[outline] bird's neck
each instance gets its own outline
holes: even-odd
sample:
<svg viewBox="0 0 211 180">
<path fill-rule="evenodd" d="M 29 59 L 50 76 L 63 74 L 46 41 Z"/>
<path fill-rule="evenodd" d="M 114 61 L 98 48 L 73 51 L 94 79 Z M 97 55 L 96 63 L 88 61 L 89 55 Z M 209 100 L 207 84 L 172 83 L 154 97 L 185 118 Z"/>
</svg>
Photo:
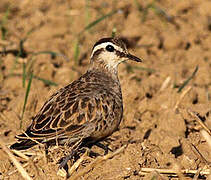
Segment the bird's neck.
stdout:
<svg viewBox="0 0 211 180">
<path fill-rule="evenodd" d="M 90 66 L 88 71 L 94 71 L 94 72 L 102 74 L 102 75 L 107 76 L 111 78 L 115 81 L 119 82 L 118 75 L 118 68 L 117 66 L 113 67 L 111 67 L 107 65 L 103 62 L 102 61 L 100 62 L 91 62 Z"/>
</svg>

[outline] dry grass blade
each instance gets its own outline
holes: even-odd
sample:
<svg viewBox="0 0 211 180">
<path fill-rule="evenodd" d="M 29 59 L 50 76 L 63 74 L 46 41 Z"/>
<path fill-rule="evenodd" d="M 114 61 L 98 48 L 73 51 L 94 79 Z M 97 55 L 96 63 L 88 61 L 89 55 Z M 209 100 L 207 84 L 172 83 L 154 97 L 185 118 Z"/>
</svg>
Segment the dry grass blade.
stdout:
<svg viewBox="0 0 211 180">
<path fill-rule="evenodd" d="M 10 159 L 14 164 L 17 168 L 20 173 L 24 179 L 28 180 L 32 180 L 32 179 L 25 170 L 15 157 L 10 151 L 4 144 L 0 139 L 0 144 L 2 147 L 3 151 L 5 151 L 8 155 Z"/>
<path fill-rule="evenodd" d="M 162 85 L 159 91 L 162 92 L 165 88 L 166 90 L 166 88 L 170 82 L 171 81 L 171 77 L 169 75 L 162 84 Z"/>
<path fill-rule="evenodd" d="M 191 146 L 192 150 L 196 155 L 196 157 L 197 155 L 199 159 L 207 165 L 211 164 L 210 163 L 203 155 L 197 148 L 194 144 L 191 143 Z"/>
<path fill-rule="evenodd" d="M 11 44 L 11 42 L 6 40 L 0 40 L 0 45 L 5 46 L 7 46 Z"/>
<path fill-rule="evenodd" d="M 68 172 L 68 175 L 70 175 L 70 177 L 79 166 L 83 160 L 84 160 L 88 153 L 88 151 L 86 151 L 76 162 L 72 165 Z M 67 177 L 67 172 L 62 168 L 58 170 L 57 175 L 64 177 Z"/>
<path fill-rule="evenodd" d="M 70 175 L 73 174 L 73 173 L 79 166 L 83 160 L 84 160 L 88 153 L 88 151 L 87 151 L 79 158 L 81 159 L 78 159 L 70 169 L 69 172 Z"/>
<path fill-rule="evenodd" d="M 24 131 L 23 133 L 26 137 L 32 141 L 33 141 L 38 144 L 42 147 L 44 147 L 44 144 L 41 143 L 35 139 L 34 139 L 26 134 Z"/>
<path fill-rule="evenodd" d="M 149 172 L 155 171 L 160 172 L 158 173 L 163 174 L 176 175 L 178 172 L 178 170 L 170 169 L 164 169 L 148 168 L 141 168 L 141 171 L 138 173 L 141 175 L 147 173 L 151 173 Z M 198 170 L 193 170 L 185 169 L 183 170 L 179 170 L 184 174 L 197 174 L 198 172 Z M 203 175 L 209 175 L 210 173 L 210 169 L 201 169 L 200 173 L 198 174 Z"/>
<path fill-rule="evenodd" d="M 211 137 L 211 131 L 206 125 L 199 117 L 197 113 L 192 111 L 193 110 L 188 109 L 188 112 L 193 118 L 194 116 L 197 121 L 202 127 L 203 128 L 204 128 L 207 132 Z"/>
<path fill-rule="evenodd" d="M 28 162 L 29 158 L 30 157 L 28 157 L 20 151 L 16 150 L 12 150 L 12 152 L 13 152 L 17 155 L 25 160 L 27 160 Z"/>
<path fill-rule="evenodd" d="M 67 173 L 65 169 L 64 168 L 60 168 L 57 172 L 57 175 L 62 177 L 65 178 L 67 177 Z"/>
<path fill-rule="evenodd" d="M 28 148 L 27 150 L 24 151 L 21 151 L 22 154 L 24 154 L 25 156 L 40 156 L 40 157 L 43 157 L 43 154 L 42 151 L 41 152 L 34 151 L 34 149 L 30 151 Z M 19 152 L 20 152 L 20 151 Z"/>
<path fill-rule="evenodd" d="M 151 179 L 152 180 L 167 180 L 167 178 L 164 178 L 159 172 L 155 171 L 153 171 L 153 175 Z"/>
<path fill-rule="evenodd" d="M 201 133 L 203 137 L 204 137 L 208 144 L 211 150 L 211 136 L 204 130 L 202 130 Z"/>
<path fill-rule="evenodd" d="M 125 149 L 127 145 L 125 145 L 123 146 L 114 152 L 112 153 L 110 153 L 102 157 L 100 157 L 96 159 L 81 171 L 77 174 L 71 178 L 69 179 L 74 180 L 79 179 L 79 178 L 89 171 L 96 165 L 99 163 L 101 163 L 101 162 L 111 158 L 120 153 Z"/>
<path fill-rule="evenodd" d="M 16 169 L 12 171 L 7 173 L 7 175 L 8 176 L 4 177 L 9 179 L 9 175 L 10 176 L 18 171 L 17 169 Z M 29 164 L 30 163 L 25 163 L 22 167 L 24 168 L 28 166 Z"/>
<path fill-rule="evenodd" d="M 194 176 L 193 180 L 198 180 L 198 176 L 200 175 L 201 169 L 200 167 L 197 171 L 197 172 Z"/>
<path fill-rule="evenodd" d="M 177 110 L 178 107 L 180 103 L 185 96 L 192 88 L 190 85 L 180 96 L 179 100 L 177 101 L 175 107 L 174 106 L 174 111 Z"/>
</svg>

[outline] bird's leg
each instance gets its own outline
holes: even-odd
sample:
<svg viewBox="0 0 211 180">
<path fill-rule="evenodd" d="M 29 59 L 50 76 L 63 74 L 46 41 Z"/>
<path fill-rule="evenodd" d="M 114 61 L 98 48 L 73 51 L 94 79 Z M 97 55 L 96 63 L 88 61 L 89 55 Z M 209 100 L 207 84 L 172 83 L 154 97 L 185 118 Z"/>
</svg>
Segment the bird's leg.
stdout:
<svg viewBox="0 0 211 180">
<path fill-rule="evenodd" d="M 60 160 L 59 165 L 59 169 L 64 168 L 67 164 L 68 161 L 73 158 L 76 153 L 76 151 L 72 150 L 70 151 L 72 152 L 68 153 L 70 154 L 65 157 L 61 159 Z"/>
<path fill-rule="evenodd" d="M 49 149 L 49 144 L 45 143 L 44 146 L 45 158 L 46 162 L 49 162 L 49 152 L 48 147 Z"/>
<path fill-rule="evenodd" d="M 48 152 L 49 144 L 45 143 L 44 146 L 45 154 L 48 155 L 48 154 L 49 150 Z"/>
<path fill-rule="evenodd" d="M 71 149 L 69 155 L 67 155 L 67 156 L 60 159 L 59 164 L 59 169 L 64 168 L 67 164 L 68 161 L 74 157 L 77 153 L 77 152 L 81 146 L 82 142 L 82 140 L 79 140 Z"/>
<path fill-rule="evenodd" d="M 104 150 L 104 155 L 108 154 L 108 150 L 109 151 L 113 152 L 112 149 L 109 148 L 108 145 L 105 145 L 99 142 L 97 142 L 93 144 L 100 148 Z"/>
</svg>

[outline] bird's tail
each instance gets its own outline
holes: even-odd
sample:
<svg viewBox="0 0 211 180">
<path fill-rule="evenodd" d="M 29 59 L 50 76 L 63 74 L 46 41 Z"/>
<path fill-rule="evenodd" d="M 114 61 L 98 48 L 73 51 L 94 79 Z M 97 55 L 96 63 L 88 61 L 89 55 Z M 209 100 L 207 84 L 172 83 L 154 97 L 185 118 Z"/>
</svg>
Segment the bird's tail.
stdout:
<svg viewBox="0 0 211 180">
<path fill-rule="evenodd" d="M 15 143 L 10 146 L 10 149 L 20 150 L 24 150 L 30 148 L 38 143 L 36 143 L 36 142 L 29 139 L 25 139 L 27 140 L 22 140 L 19 142 Z"/>
</svg>

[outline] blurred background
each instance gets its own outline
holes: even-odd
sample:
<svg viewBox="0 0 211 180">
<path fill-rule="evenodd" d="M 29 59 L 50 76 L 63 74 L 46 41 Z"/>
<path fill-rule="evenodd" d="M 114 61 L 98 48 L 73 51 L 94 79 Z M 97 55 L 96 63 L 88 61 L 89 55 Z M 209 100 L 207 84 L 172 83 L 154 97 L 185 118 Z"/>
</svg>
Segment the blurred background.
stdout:
<svg viewBox="0 0 211 180">
<path fill-rule="evenodd" d="M 56 0 L 52 1 L 44 0 L 29 0 L 13 1 L 1 0 L 0 9 L 0 138 L 8 145 L 15 141 L 14 136 L 25 129 L 44 103 L 52 93 L 76 79 L 88 69 L 90 54 L 93 46 L 96 41 L 104 37 L 117 36 L 122 38 L 126 43 L 130 52 L 144 60 L 144 63 L 124 63 L 119 66 L 119 76 L 122 88 L 124 103 L 124 116 L 119 130 L 110 137 L 107 143 L 111 149 L 115 150 L 127 144 L 125 151 L 111 159 L 98 164 L 82 177 L 86 179 L 149 179 L 160 174 L 149 173 L 144 175 L 141 168 L 145 167 L 149 168 L 172 169 L 209 169 L 211 158 L 210 148 L 201 132 L 204 128 L 200 125 L 199 121 L 209 128 L 211 127 L 211 17 L 211 1 L 195 0 L 188 1 L 166 0 L 148 0 L 144 1 L 138 0 L 107 1 L 99 0 L 74 0 L 70 1 Z M 27 171 L 34 179 L 54 179 L 61 178 L 56 175 L 57 168 L 56 161 L 52 160 L 47 163 L 43 158 L 36 158 L 33 154 L 31 163 L 20 160 Z M 0 163 L 0 179 L 22 179 L 5 153 L 1 152 Z M 177 173 L 177 178 L 192 179 L 194 176 L 206 180 L 207 175 L 197 176 L 193 174 L 188 176 Z M 76 173 L 92 162 L 93 158 L 87 157 L 86 161 L 80 166 Z M 93 147 L 94 151 L 103 153 L 99 149 Z M 168 174 L 162 177 L 169 179 Z"/>
</svg>

